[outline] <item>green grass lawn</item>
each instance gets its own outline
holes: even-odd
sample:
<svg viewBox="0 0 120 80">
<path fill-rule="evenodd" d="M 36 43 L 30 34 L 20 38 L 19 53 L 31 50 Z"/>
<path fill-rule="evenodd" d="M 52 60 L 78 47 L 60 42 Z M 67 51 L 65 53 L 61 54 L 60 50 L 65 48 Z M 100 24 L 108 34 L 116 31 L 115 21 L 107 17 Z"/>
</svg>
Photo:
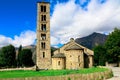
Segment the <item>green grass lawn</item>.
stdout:
<svg viewBox="0 0 120 80">
<path fill-rule="evenodd" d="M 103 68 L 89 68 L 87 69 L 73 70 L 48 70 L 44 71 L 46 70 L 40 71 L 26 71 L 22 70 L 12 71 L 1 71 L 0 74 L 0 78 L 18 78 L 29 77 L 33 77 L 48 76 L 57 76 L 61 75 L 76 74 L 85 74 L 97 72 L 103 72 L 109 69 Z"/>
</svg>

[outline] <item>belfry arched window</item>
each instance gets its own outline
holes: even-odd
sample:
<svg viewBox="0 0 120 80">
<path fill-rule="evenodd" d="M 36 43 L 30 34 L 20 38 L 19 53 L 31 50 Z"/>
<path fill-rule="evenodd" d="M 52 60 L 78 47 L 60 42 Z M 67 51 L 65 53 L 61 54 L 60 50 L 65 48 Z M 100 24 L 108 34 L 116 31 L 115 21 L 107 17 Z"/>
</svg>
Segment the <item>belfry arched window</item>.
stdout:
<svg viewBox="0 0 120 80">
<path fill-rule="evenodd" d="M 41 44 L 41 48 L 44 49 L 46 48 L 46 46 L 45 42 L 42 42 Z"/>
<path fill-rule="evenodd" d="M 43 10 L 44 6 L 42 4 L 41 6 L 41 12 L 43 12 Z"/>
<path fill-rule="evenodd" d="M 44 21 L 46 21 L 46 15 L 44 15 Z"/>
<path fill-rule="evenodd" d="M 41 5 L 41 12 L 46 12 L 46 6 Z"/>
<path fill-rule="evenodd" d="M 46 34 L 41 34 L 41 40 L 46 40 Z"/>
<path fill-rule="evenodd" d="M 46 21 L 46 15 L 41 15 L 41 21 Z"/>
<path fill-rule="evenodd" d="M 46 24 L 41 24 L 41 29 L 42 31 L 46 31 Z"/>
<path fill-rule="evenodd" d="M 44 6 L 44 12 L 46 12 L 46 6 Z"/>
</svg>

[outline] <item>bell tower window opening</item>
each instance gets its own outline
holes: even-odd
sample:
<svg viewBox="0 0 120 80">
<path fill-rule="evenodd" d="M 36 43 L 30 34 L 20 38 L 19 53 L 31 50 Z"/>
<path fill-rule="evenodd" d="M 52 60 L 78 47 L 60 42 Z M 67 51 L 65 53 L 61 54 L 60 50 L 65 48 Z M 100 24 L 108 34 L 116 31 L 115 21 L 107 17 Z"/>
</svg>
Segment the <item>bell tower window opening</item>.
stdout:
<svg viewBox="0 0 120 80">
<path fill-rule="evenodd" d="M 46 6 L 44 6 L 44 12 L 46 12 Z"/>
<path fill-rule="evenodd" d="M 45 52 L 43 52 L 43 58 L 45 58 Z"/>
<path fill-rule="evenodd" d="M 45 16 L 41 15 L 41 21 L 44 21 L 44 17 Z"/>
<path fill-rule="evenodd" d="M 45 42 L 42 42 L 41 44 L 41 48 L 44 49 L 45 49 L 46 45 L 45 46 Z"/>
<path fill-rule="evenodd" d="M 41 15 L 41 21 L 46 21 L 46 15 Z"/>
<path fill-rule="evenodd" d="M 41 34 L 41 40 L 46 40 L 46 34 Z"/>
<path fill-rule="evenodd" d="M 41 12 L 46 12 L 46 6 L 41 5 Z"/>
<path fill-rule="evenodd" d="M 45 7 L 41 5 L 41 12 L 43 12 L 43 8 Z"/>
<path fill-rule="evenodd" d="M 41 29 L 42 31 L 46 31 L 46 24 L 41 24 Z"/>
<path fill-rule="evenodd" d="M 46 21 L 46 15 L 44 15 L 44 21 Z"/>
</svg>

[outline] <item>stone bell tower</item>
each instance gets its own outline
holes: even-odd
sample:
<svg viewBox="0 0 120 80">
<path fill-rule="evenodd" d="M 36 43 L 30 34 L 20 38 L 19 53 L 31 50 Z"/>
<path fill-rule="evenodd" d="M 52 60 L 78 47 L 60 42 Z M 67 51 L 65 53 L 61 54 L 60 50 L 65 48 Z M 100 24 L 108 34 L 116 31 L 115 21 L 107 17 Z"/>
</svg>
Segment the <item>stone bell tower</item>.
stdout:
<svg viewBox="0 0 120 80">
<path fill-rule="evenodd" d="M 50 69 L 51 65 L 51 55 L 50 40 L 50 4 L 51 3 L 47 2 L 41 1 L 43 2 L 38 2 L 37 5 L 37 41 L 36 56 L 36 64 L 39 69 Z"/>
</svg>

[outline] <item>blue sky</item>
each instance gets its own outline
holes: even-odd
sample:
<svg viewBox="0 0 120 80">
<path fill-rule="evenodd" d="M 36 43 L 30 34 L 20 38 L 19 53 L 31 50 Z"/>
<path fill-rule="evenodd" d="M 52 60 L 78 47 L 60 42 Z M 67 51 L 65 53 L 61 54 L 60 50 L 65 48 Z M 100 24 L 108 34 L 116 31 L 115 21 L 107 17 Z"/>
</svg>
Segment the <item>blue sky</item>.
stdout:
<svg viewBox="0 0 120 80">
<path fill-rule="evenodd" d="M 37 2 L 42 1 L 40 0 L 0 0 L 0 35 L 2 35 L 6 37 L 9 37 L 13 39 L 15 38 L 15 35 L 20 36 L 21 32 L 25 32 L 27 30 L 34 31 L 35 33 L 36 29 L 37 8 L 36 6 Z M 52 15 L 54 8 L 54 7 L 57 3 L 57 1 L 53 1 L 51 0 L 51 10 L 50 8 L 51 12 L 51 16 Z M 66 2 L 69 0 L 61 0 L 59 2 Z M 50 0 L 46 0 L 44 1 L 48 1 Z M 1 43 L 2 45 L 2 40 Z"/>
<path fill-rule="evenodd" d="M 115 28 L 113 27 L 118 27 L 119 29 L 120 23 L 120 15 L 119 17 L 120 11 L 120 0 L 116 0 L 116 2 L 113 0 L 50 0 L 51 6 L 50 10 L 51 12 L 51 45 L 53 46 L 57 46 L 65 43 L 68 42 L 71 37 L 75 38 L 79 37 L 83 37 L 88 35 L 94 32 L 104 33 L 108 33 L 112 31 Z M 33 44 L 35 43 L 36 33 L 36 22 L 37 10 L 36 3 L 42 0 L 0 0 L 0 47 L 10 44 L 12 44 L 17 47 L 21 44 L 24 46 Z"/>
<path fill-rule="evenodd" d="M 11 37 L 12 37 L 13 39 L 14 35 L 19 35 L 22 31 L 29 30 L 27 29 L 35 31 L 36 29 L 36 2 L 40 0 L 0 0 L 0 34 Z M 5 30 L 6 29 L 8 30 Z"/>
</svg>

